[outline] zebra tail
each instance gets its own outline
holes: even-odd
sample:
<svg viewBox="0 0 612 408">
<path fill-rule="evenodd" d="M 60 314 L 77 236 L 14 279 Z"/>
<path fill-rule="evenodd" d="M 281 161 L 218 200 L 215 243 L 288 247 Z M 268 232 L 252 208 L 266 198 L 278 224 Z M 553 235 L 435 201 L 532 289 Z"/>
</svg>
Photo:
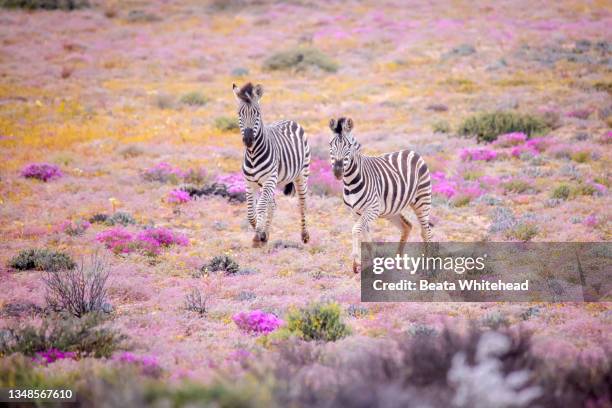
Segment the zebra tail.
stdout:
<svg viewBox="0 0 612 408">
<path fill-rule="evenodd" d="M 295 191 L 295 187 L 293 182 L 292 182 L 285 185 L 283 193 L 287 196 L 293 196 L 293 195 Z"/>
</svg>

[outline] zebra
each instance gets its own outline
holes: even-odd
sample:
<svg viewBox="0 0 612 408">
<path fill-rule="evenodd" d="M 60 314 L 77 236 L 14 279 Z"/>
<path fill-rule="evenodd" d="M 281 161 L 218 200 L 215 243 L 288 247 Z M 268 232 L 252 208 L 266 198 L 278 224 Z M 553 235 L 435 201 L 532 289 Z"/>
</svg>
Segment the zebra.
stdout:
<svg viewBox="0 0 612 408">
<path fill-rule="evenodd" d="M 263 87 L 249 82 L 240 88 L 233 84 L 233 91 L 238 103 L 239 126 L 245 148 L 242 170 L 246 183 L 247 219 L 255 231 L 253 246 L 257 247 L 265 244 L 269 238 L 269 229 L 276 205 L 274 195 L 277 186 L 284 187 L 284 195 L 294 195 L 297 188 L 301 221 L 301 241 L 306 244 L 310 238 L 306 225 L 306 199 L 310 160 L 310 148 L 303 128 L 294 121 L 284 120 L 264 125 L 259 102 L 263 95 Z M 259 198 L 254 197 L 259 189 Z"/>
<path fill-rule="evenodd" d="M 424 242 L 431 242 L 433 237 L 429 220 L 431 205 L 431 184 L 429 170 L 423 159 L 416 152 L 405 150 L 385 154 L 376 157 L 368 156 L 361 153 L 361 146 L 351 134 L 354 124 L 351 118 L 342 117 L 338 119 L 330 119 L 329 126 L 334 135 L 330 141 L 330 158 L 334 176 L 343 182 L 343 201 L 357 217 L 352 230 L 353 240 L 352 255 L 353 263 L 353 272 L 358 273 L 361 261 L 361 245 L 362 234 L 367 235 L 370 223 L 375 219 L 380 217 L 388 219 L 401 230 L 400 249 L 405 244 L 413 226 L 403 212 L 409 205 L 414 211 L 421 226 L 421 235 Z"/>
</svg>

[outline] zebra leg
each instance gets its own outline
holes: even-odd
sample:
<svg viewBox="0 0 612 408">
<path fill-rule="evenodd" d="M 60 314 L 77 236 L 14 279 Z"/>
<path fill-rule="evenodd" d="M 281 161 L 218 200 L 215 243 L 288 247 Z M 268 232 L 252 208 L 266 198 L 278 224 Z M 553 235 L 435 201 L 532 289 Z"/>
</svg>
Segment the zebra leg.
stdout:
<svg viewBox="0 0 612 408">
<path fill-rule="evenodd" d="M 354 225 L 352 230 L 353 240 L 353 249 L 351 254 L 353 261 L 353 273 L 360 273 L 361 263 L 361 246 L 362 236 L 365 231 L 366 235 L 369 230 L 369 225 L 374 219 L 378 218 L 379 215 L 377 206 L 373 205 L 365 210 L 365 211 Z"/>
<path fill-rule="evenodd" d="M 430 224 L 429 220 L 431 205 L 429 202 L 423 201 L 425 202 L 421 202 L 419 206 L 414 206 L 413 208 L 421 226 L 421 236 L 424 242 L 431 242 L 433 239 L 433 235 Z"/>
<path fill-rule="evenodd" d="M 308 187 L 307 182 L 308 176 L 303 174 L 296 179 L 295 184 L 297 188 L 298 194 L 300 215 L 301 219 L 301 237 L 303 243 L 308 243 L 310 238 L 306 225 L 306 218 L 305 214 L 306 210 L 306 196 Z"/>
<path fill-rule="evenodd" d="M 408 219 L 404 215 L 400 213 L 389 218 L 390 222 L 397 226 L 401 230 L 400 244 L 398 248 L 398 253 L 402 253 L 403 251 L 409 235 L 412 229 L 412 225 Z"/>
<path fill-rule="evenodd" d="M 262 188 L 260 197 L 259 197 L 256 208 L 256 220 L 255 235 L 253 239 L 253 246 L 257 247 L 267 242 L 269 238 L 267 228 L 269 227 L 271 220 L 267 218 L 272 216 L 272 208 L 274 205 L 274 195 L 277 182 L 277 176 L 275 174 L 268 177 Z"/>
<path fill-rule="evenodd" d="M 247 218 L 249 223 L 254 230 L 256 226 L 255 205 L 255 200 L 253 187 L 247 182 L 246 190 L 247 212 Z"/>
</svg>

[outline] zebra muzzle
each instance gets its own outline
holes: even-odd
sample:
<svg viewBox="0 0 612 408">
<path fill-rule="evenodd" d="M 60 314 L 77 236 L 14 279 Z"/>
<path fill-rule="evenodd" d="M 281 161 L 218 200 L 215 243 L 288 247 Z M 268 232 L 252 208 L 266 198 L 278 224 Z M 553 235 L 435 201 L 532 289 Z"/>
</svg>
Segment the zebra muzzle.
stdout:
<svg viewBox="0 0 612 408">
<path fill-rule="evenodd" d="M 342 161 L 335 161 L 333 167 L 333 172 L 335 177 L 339 180 L 342 178 L 343 172 L 343 165 Z"/>
<path fill-rule="evenodd" d="M 254 139 L 253 130 L 250 128 L 245 128 L 243 134 L 243 142 L 248 149 L 252 146 Z"/>
</svg>

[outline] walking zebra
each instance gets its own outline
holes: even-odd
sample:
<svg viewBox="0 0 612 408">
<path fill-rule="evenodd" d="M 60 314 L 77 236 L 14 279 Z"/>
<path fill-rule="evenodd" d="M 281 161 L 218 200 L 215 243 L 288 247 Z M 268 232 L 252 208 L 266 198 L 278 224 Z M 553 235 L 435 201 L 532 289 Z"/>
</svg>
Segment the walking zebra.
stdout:
<svg viewBox="0 0 612 408">
<path fill-rule="evenodd" d="M 390 153 L 375 157 L 363 155 L 360 150 L 361 146 L 351 134 L 353 127 L 353 120 L 349 118 L 330 119 L 330 128 L 334 134 L 330 144 L 330 156 L 335 178 L 344 180 L 343 196 L 344 202 L 358 217 L 352 231 L 353 237 L 352 255 L 354 273 L 359 271 L 361 259 L 360 246 L 363 233 L 368 234 L 369 223 L 379 217 L 387 218 L 401 230 L 400 243 L 406 242 L 412 226 L 403 211 L 409 206 L 413 209 L 421 225 L 421 235 L 423 240 L 429 242 L 433 239 L 429 218 L 431 206 L 431 186 L 429 170 L 423 159 L 415 152 L 407 150 Z"/>
<path fill-rule="evenodd" d="M 269 125 L 264 125 L 259 102 L 263 95 L 263 86 L 248 83 L 240 89 L 233 83 L 233 91 L 238 102 L 239 125 L 245 147 L 242 170 L 247 184 L 246 193 L 248 221 L 255 230 L 253 241 L 255 247 L 265 244 L 269 238 L 269 229 L 276 204 L 274 196 L 277 185 L 284 186 L 284 195 L 293 195 L 297 188 L 301 221 L 301 238 L 304 243 L 309 242 L 309 234 L 306 227 L 305 211 L 306 207 L 307 182 L 309 174 L 310 150 L 303 128 L 297 122 L 286 120 L 275 122 Z M 255 192 L 259 189 L 260 195 L 256 200 Z"/>
</svg>

